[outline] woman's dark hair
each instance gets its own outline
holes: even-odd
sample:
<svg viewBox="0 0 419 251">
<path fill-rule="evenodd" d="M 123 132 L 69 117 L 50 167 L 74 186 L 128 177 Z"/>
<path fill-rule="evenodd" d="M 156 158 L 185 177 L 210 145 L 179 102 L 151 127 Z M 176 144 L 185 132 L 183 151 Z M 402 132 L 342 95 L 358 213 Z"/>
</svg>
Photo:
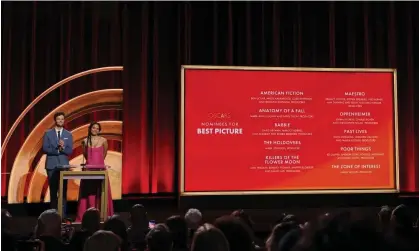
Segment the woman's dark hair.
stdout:
<svg viewBox="0 0 419 251">
<path fill-rule="evenodd" d="M 93 208 L 89 208 L 83 215 L 82 220 L 82 228 L 87 231 L 88 231 L 92 234 L 100 229 L 100 213 L 98 209 L 91 207 Z"/>
<path fill-rule="evenodd" d="M 157 224 L 154 228 L 149 231 L 145 238 L 147 245 L 147 250 L 152 251 L 165 251 L 172 250 L 172 237 L 170 232 L 168 228 L 165 224 Z M 140 249 L 144 251 L 144 248 Z"/>
<path fill-rule="evenodd" d="M 282 251 L 289 251 L 293 249 L 293 248 L 297 243 L 302 235 L 302 231 L 300 228 L 296 228 L 291 230 L 287 233 L 279 240 L 277 248 Z"/>
<path fill-rule="evenodd" d="M 91 130 L 94 125 L 97 125 L 99 127 L 99 131 L 101 131 L 101 125 L 97 122 L 94 122 L 90 123 L 90 124 L 88 128 L 88 133 L 87 142 L 88 140 L 87 145 L 90 146 L 88 145 L 92 146 L 91 136 L 92 138 Z"/>
<path fill-rule="evenodd" d="M 122 242 L 119 236 L 111 231 L 100 230 L 96 232 L 92 235 L 92 236 L 88 238 L 84 245 L 83 251 L 87 251 L 106 250 L 112 250 L 116 251 L 121 250 L 121 242 Z"/>
<path fill-rule="evenodd" d="M 229 251 L 229 243 L 222 231 L 210 224 L 206 223 L 199 227 L 196 231 L 193 237 L 192 245 L 190 250 L 193 251 Z"/>
<path fill-rule="evenodd" d="M 86 151 L 86 159 L 88 156 L 88 149 L 89 145 L 92 146 L 92 141 L 91 136 L 92 138 L 91 130 L 94 125 L 97 125 L 99 127 L 99 131 L 101 131 L 101 125 L 97 122 L 93 121 L 95 122 L 91 122 L 88 128 L 88 133 L 87 140 L 86 144 L 87 142 Z"/>
<path fill-rule="evenodd" d="M 392 211 L 391 219 L 397 228 L 407 228 L 409 229 L 413 227 L 413 220 L 411 217 L 410 211 L 408 207 L 403 204 L 402 204 L 398 206 Z"/>
<path fill-rule="evenodd" d="M 110 231 L 112 232 L 121 238 L 122 241 L 122 245 L 125 249 L 127 246 L 127 234 L 126 227 L 124 223 L 119 215 L 113 215 L 104 223 L 103 230 Z"/>
<path fill-rule="evenodd" d="M 183 249 L 187 248 L 188 234 L 188 229 L 187 224 L 185 220 L 182 216 L 176 215 L 170 217 L 166 220 L 166 224 L 170 231 L 172 236 L 173 242 L 173 248 L 176 249 Z"/>
<path fill-rule="evenodd" d="M 250 229 L 251 231 L 255 230 L 253 228 L 254 224 L 251 218 L 244 210 L 240 209 L 241 210 L 237 210 L 232 213 L 231 216 L 236 217 L 243 221 Z"/>
<path fill-rule="evenodd" d="M 241 220 L 236 217 L 229 215 L 215 219 L 214 226 L 221 230 L 225 236 L 229 243 L 229 247 L 230 251 L 253 251 L 254 248 L 251 231 L 247 225 Z"/>
<path fill-rule="evenodd" d="M 294 229 L 298 229 L 298 224 L 294 222 L 283 222 L 281 223 L 276 225 L 273 229 L 266 242 L 266 246 L 267 250 L 271 251 L 275 251 L 279 250 L 279 243 L 282 238 L 289 232 Z"/>
</svg>

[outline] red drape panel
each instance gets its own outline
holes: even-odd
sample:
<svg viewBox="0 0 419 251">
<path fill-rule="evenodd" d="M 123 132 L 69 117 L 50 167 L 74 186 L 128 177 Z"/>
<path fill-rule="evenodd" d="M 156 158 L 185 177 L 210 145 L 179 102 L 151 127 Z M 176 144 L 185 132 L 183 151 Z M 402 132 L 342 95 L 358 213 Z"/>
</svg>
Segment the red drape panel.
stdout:
<svg viewBox="0 0 419 251">
<path fill-rule="evenodd" d="M 175 171 L 175 143 L 177 131 L 176 121 L 178 102 L 177 96 L 179 83 L 179 66 L 183 59 L 187 49 L 183 51 L 177 46 L 182 44 L 177 41 L 180 35 L 182 41 L 188 41 L 188 32 L 178 34 L 178 28 L 185 26 L 186 16 L 181 17 L 177 15 L 181 5 L 149 3 L 130 3 L 124 10 L 124 25 L 126 29 L 124 48 L 124 130 L 123 181 L 122 188 L 124 193 L 165 193 L 174 191 Z M 182 56 L 179 62 L 179 55 L 180 50 Z"/>
<path fill-rule="evenodd" d="M 52 95 L 38 107 L 54 106 L 79 93 L 98 88 L 107 83 L 124 87 L 124 122 L 123 193 L 140 193 L 173 192 L 176 187 L 179 114 L 178 110 L 179 96 L 180 68 L 181 64 L 331 67 L 390 67 L 398 69 L 400 169 L 402 191 L 419 191 L 418 132 L 418 102 L 413 95 L 419 80 L 419 7 L 416 3 L 319 3 L 279 2 L 241 3 L 230 2 L 192 3 L 128 2 L 128 3 L 2 3 L 2 43 L 2 138 L 25 106 L 37 95 L 53 83 L 71 74 L 93 67 L 123 64 L 125 68 L 120 84 L 118 76 L 108 77 L 87 78 L 75 90 L 71 87 L 62 88 L 61 95 Z M 31 113 L 15 134 L 7 156 L 2 158 L 2 172 L 7 172 L 14 154 L 32 126 L 45 115 L 46 111 L 38 108 Z"/>
</svg>

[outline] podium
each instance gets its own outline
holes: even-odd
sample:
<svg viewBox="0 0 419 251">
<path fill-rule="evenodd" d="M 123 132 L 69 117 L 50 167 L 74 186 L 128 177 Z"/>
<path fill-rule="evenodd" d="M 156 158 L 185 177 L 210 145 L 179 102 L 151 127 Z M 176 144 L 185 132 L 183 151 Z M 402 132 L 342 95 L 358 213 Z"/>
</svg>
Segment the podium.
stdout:
<svg viewBox="0 0 419 251">
<path fill-rule="evenodd" d="M 63 188 L 64 180 L 78 179 L 89 180 L 102 180 L 100 210 L 101 220 L 105 221 L 107 217 L 107 213 L 108 183 L 108 175 L 107 170 L 110 166 L 84 165 L 77 166 L 75 165 L 66 165 L 58 167 L 61 171 L 60 172 L 58 203 L 58 212 L 61 217 L 63 214 L 62 210 L 63 208 Z M 81 168 L 81 171 L 71 171 L 76 168 Z"/>
</svg>

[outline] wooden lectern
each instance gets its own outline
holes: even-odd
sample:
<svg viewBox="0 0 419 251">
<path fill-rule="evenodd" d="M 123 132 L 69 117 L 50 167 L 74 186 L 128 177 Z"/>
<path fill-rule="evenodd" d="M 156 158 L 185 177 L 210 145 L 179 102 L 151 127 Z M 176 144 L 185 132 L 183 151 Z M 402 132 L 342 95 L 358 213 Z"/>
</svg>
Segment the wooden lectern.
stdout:
<svg viewBox="0 0 419 251">
<path fill-rule="evenodd" d="M 60 171 L 59 189 L 58 202 L 58 212 L 62 217 L 63 213 L 62 211 L 63 207 L 63 198 L 62 193 L 64 180 L 78 179 L 91 180 L 102 180 L 101 197 L 100 209 L 100 213 L 102 221 L 105 221 L 107 217 L 108 182 L 108 175 L 107 170 L 108 166 L 101 168 L 96 167 L 94 168 L 88 168 L 88 166 L 76 166 L 70 165 L 72 166 L 62 166 L 62 171 Z M 69 169 L 77 168 L 81 168 L 85 170 L 79 171 L 72 171 Z"/>
</svg>

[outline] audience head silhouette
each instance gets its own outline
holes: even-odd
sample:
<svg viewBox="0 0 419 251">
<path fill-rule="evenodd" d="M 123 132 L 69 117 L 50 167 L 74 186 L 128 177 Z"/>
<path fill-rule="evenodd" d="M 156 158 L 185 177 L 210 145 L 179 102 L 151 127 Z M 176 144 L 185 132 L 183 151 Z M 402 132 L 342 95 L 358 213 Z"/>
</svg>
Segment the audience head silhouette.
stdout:
<svg viewBox="0 0 419 251">
<path fill-rule="evenodd" d="M 273 229 L 271 233 L 266 242 L 266 247 L 268 251 L 278 251 L 279 249 L 279 243 L 282 238 L 290 231 L 293 229 L 297 228 L 299 226 L 294 222 L 282 222 L 284 223 L 277 224 Z"/>
<path fill-rule="evenodd" d="M 408 207 L 402 204 L 398 206 L 392 211 L 391 217 L 391 221 L 394 227 L 398 229 L 408 229 L 413 228 L 413 219 L 410 214 Z"/>
<path fill-rule="evenodd" d="M 178 215 L 177 215 L 169 217 L 166 221 L 166 224 L 170 231 L 172 236 L 173 244 L 173 248 L 176 249 L 187 249 L 188 237 L 188 229 L 187 224 L 184 218 Z"/>
<path fill-rule="evenodd" d="M 229 247 L 230 251 L 252 251 L 254 248 L 251 232 L 248 226 L 241 220 L 235 217 L 231 216 L 224 216 L 219 218 L 215 221 L 214 225 L 222 231 L 229 243 Z"/>
<path fill-rule="evenodd" d="M 280 223 L 275 225 L 266 239 L 253 229 L 254 224 L 249 215 L 242 210 L 237 210 L 230 214 L 217 218 L 213 224 L 205 223 L 201 225 L 202 219 L 202 214 L 199 210 L 192 208 L 188 210 L 184 217 L 177 215 L 172 216 L 167 219 L 165 224 L 156 224 L 154 228 L 144 227 L 139 227 L 138 222 L 146 222 L 147 213 L 142 205 L 136 204 L 131 209 L 130 213 L 131 221 L 138 223 L 127 228 L 119 215 L 114 215 L 108 219 L 100 231 L 100 214 L 97 208 L 89 208 L 82 217 L 82 229 L 71 234 L 71 238 L 63 238 L 62 225 L 60 215 L 53 209 L 44 211 L 39 217 L 37 222 L 35 239 L 25 242 L 18 241 L 11 229 L 11 214 L 6 210 L 2 209 L 2 240 L 8 240 L 3 249 L 22 251 L 32 248 L 40 243 L 43 251 L 65 250 L 72 251 L 183 251 L 258 251 L 262 250 L 271 251 L 369 251 L 373 250 L 386 251 L 414 251 L 419 250 L 419 230 L 415 225 L 414 211 L 410 211 L 406 205 L 400 205 L 392 210 L 387 206 L 382 206 L 378 213 L 368 214 L 368 210 L 334 210 L 327 213 L 321 214 L 302 225 L 294 214 L 284 214 Z"/>
<path fill-rule="evenodd" d="M 192 208 L 190 209 L 189 209 L 185 215 L 185 219 L 187 223 L 189 228 L 193 229 L 197 229 L 201 224 L 202 218 L 202 214 L 198 209 Z"/>
<path fill-rule="evenodd" d="M 104 224 L 104 225 L 103 229 L 109 231 L 113 232 L 115 234 L 122 240 L 122 245 L 124 249 L 128 244 L 127 245 L 127 240 L 128 238 L 125 224 L 121 219 L 119 215 L 112 215 Z"/>
<path fill-rule="evenodd" d="M 93 233 L 100 229 L 100 213 L 98 209 L 91 207 L 93 208 L 89 208 L 83 215 L 82 222 L 82 229 L 91 233 Z"/>
<path fill-rule="evenodd" d="M 36 229 L 37 229 L 37 236 L 50 236 L 58 238 L 62 237 L 61 236 L 61 224 L 62 220 L 61 217 L 55 209 L 50 209 L 45 211 L 39 216 Z"/>
<path fill-rule="evenodd" d="M 191 251 L 229 251 L 229 244 L 224 234 L 217 228 L 210 224 L 206 223 L 198 228 L 193 237 L 191 248 Z"/>
<path fill-rule="evenodd" d="M 83 251 L 120 251 L 121 249 L 121 240 L 117 235 L 110 231 L 100 230 L 96 232 L 90 237 L 89 237 L 85 243 Z"/>
<path fill-rule="evenodd" d="M 150 230 L 146 237 L 147 246 L 147 250 L 150 251 L 171 251 L 173 246 L 172 236 L 171 235 L 168 228 L 165 224 L 157 224 L 154 228 Z"/>
<path fill-rule="evenodd" d="M 236 217 L 243 221 L 251 230 L 253 230 L 253 226 L 254 224 L 250 216 L 242 209 L 238 210 L 235 210 L 231 215 L 234 217 Z"/>
</svg>

